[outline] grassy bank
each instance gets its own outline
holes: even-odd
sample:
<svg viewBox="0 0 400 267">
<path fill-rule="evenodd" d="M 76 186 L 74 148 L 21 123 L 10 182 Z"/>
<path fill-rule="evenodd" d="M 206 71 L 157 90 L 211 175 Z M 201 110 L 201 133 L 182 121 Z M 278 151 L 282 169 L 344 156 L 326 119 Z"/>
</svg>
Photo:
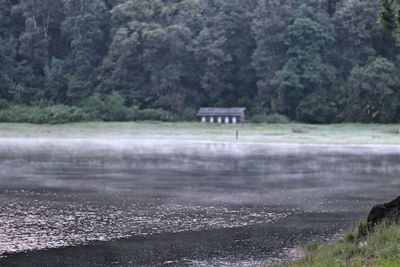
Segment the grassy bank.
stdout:
<svg viewBox="0 0 400 267">
<path fill-rule="evenodd" d="M 354 124 L 313 125 L 292 123 L 288 124 L 255 124 L 225 125 L 193 123 L 173 123 L 151 122 L 129 123 L 94 122 L 90 123 L 76 123 L 60 125 L 45 125 L 0 123 L 0 138 L 15 137 L 66 137 L 70 138 L 83 137 L 120 138 L 167 140 L 185 140 L 250 143 L 283 143 L 306 144 L 327 144 L 350 145 L 385 144 L 400 145 L 400 135 L 396 129 L 400 129 L 400 125 Z M 239 138 L 236 142 L 236 130 L 239 134 Z"/>
<path fill-rule="evenodd" d="M 368 232 L 366 226 L 366 222 L 359 222 L 356 226 L 351 229 L 340 239 L 329 244 L 309 244 L 306 249 L 306 255 L 302 260 L 278 266 L 281 267 L 345 267 L 349 266 L 354 267 L 362 267 L 366 266 L 377 267 L 395 267 L 400 266 L 400 225 L 388 225 L 384 224 L 379 226 L 372 232 Z"/>
</svg>

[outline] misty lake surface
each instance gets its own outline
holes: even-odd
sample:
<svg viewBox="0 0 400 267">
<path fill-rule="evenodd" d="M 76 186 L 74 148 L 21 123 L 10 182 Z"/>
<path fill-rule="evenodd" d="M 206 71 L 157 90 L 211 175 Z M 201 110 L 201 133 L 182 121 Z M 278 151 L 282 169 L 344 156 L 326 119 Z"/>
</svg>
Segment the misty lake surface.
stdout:
<svg viewBox="0 0 400 267">
<path fill-rule="evenodd" d="M 56 139 L 10 138 L 0 140 L 0 266 L 257 266 L 277 260 L 288 259 L 298 256 L 296 247 L 312 240 L 323 240 L 331 238 L 359 218 L 365 217 L 373 204 L 391 200 L 399 195 L 400 147 L 392 146 L 349 147 L 185 142 L 118 139 Z"/>
</svg>

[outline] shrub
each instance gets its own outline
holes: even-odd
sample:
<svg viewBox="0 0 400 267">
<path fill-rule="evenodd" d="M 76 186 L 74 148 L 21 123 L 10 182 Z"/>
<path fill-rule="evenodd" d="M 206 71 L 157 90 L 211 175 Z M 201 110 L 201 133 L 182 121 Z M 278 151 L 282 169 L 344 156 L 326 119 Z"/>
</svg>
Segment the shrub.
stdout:
<svg viewBox="0 0 400 267">
<path fill-rule="evenodd" d="M 279 124 L 286 124 L 290 122 L 289 118 L 284 115 L 278 114 L 265 115 L 263 114 L 258 114 L 251 117 L 250 122 L 256 123 L 260 123 Z"/>
<path fill-rule="evenodd" d="M 332 123 L 336 117 L 337 111 L 336 103 L 334 101 L 330 101 L 329 98 L 318 93 L 315 93 L 308 96 L 302 100 L 296 109 L 296 120 L 301 122 L 310 123 Z"/>
<path fill-rule="evenodd" d="M 42 109 L 42 113 L 46 120 L 42 123 L 58 124 L 76 122 L 87 120 L 87 114 L 83 112 L 84 111 L 80 108 L 61 105 L 56 105 L 58 106 L 52 106 Z"/>
<path fill-rule="evenodd" d="M 105 97 L 104 102 L 104 107 L 103 114 L 102 116 L 105 121 L 125 121 L 129 120 L 129 113 L 130 113 L 127 107 L 125 107 L 125 99 L 118 93 L 117 92 L 113 92 L 113 93 Z"/>
<path fill-rule="evenodd" d="M 8 109 L 10 105 L 9 104 L 6 100 L 2 99 L 0 99 L 0 110 Z"/>
<path fill-rule="evenodd" d="M 31 122 L 32 118 L 36 112 L 36 108 L 31 108 L 23 106 L 10 106 L 9 108 L 1 110 L 0 113 L 0 121 L 3 122 Z"/>
<path fill-rule="evenodd" d="M 102 99 L 101 94 L 94 94 L 81 103 L 81 107 L 58 105 L 43 107 L 39 105 L 35 106 L 16 105 L 11 106 L 5 101 L 0 100 L 0 122 L 19 122 L 41 124 L 58 124 L 92 120 L 115 121 L 169 121 L 173 118 L 170 113 L 161 109 L 145 109 L 141 110 L 137 108 L 129 108 L 125 106 L 125 98 L 115 92 Z"/>
<path fill-rule="evenodd" d="M 197 119 L 197 110 L 192 108 L 187 108 L 183 110 L 183 111 L 176 114 L 175 113 L 172 119 L 175 121 L 196 121 Z"/>
<path fill-rule="evenodd" d="M 145 109 L 141 110 L 136 107 L 135 107 L 131 109 L 131 114 L 130 119 L 134 121 L 167 121 L 171 120 L 171 114 L 168 112 L 161 109 Z"/>
<path fill-rule="evenodd" d="M 42 124 L 46 123 L 53 124 L 57 124 L 75 122 L 82 121 L 87 119 L 87 114 L 83 112 L 81 108 L 67 106 L 63 105 L 59 105 L 46 107 L 36 107 L 16 105 L 17 106 L 12 106 L 6 109 L 0 110 L 0 122 L 18 122 L 31 123 Z"/>
<path fill-rule="evenodd" d="M 131 116 L 131 111 L 125 105 L 125 98 L 118 93 L 114 92 L 103 98 L 100 94 L 96 93 L 92 95 L 82 102 L 82 108 L 84 112 L 88 114 L 90 120 L 116 121 L 126 121 L 130 120 Z"/>
<path fill-rule="evenodd" d="M 88 114 L 89 118 L 92 120 L 101 120 L 104 113 L 105 112 L 104 107 L 104 103 L 102 99 L 100 94 L 96 93 L 95 93 L 82 102 L 82 109 L 84 112 Z"/>
</svg>

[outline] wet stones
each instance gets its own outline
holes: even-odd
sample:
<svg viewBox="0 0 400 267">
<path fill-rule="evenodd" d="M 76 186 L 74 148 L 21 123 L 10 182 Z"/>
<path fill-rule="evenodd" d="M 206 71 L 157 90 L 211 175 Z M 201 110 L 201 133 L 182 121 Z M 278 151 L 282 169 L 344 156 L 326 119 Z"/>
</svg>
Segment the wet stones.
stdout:
<svg viewBox="0 0 400 267">
<path fill-rule="evenodd" d="M 400 221 L 400 197 L 398 197 L 398 198 L 390 202 L 382 204 L 377 205 L 372 208 L 368 216 L 367 220 L 369 229 L 371 229 L 375 226 L 385 221 L 389 223 L 399 223 Z"/>
</svg>

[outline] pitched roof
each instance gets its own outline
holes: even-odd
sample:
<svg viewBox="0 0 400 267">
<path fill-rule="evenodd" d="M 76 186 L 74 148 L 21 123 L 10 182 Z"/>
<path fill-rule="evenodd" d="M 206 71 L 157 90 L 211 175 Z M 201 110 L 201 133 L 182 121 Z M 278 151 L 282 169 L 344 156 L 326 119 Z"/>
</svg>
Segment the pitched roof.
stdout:
<svg viewBox="0 0 400 267">
<path fill-rule="evenodd" d="M 246 112 L 246 108 L 244 107 L 221 108 L 217 108 L 213 107 L 212 108 L 208 107 L 206 108 L 200 108 L 199 112 L 198 110 L 197 116 L 239 116 L 244 115 L 242 114 Z"/>
</svg>

